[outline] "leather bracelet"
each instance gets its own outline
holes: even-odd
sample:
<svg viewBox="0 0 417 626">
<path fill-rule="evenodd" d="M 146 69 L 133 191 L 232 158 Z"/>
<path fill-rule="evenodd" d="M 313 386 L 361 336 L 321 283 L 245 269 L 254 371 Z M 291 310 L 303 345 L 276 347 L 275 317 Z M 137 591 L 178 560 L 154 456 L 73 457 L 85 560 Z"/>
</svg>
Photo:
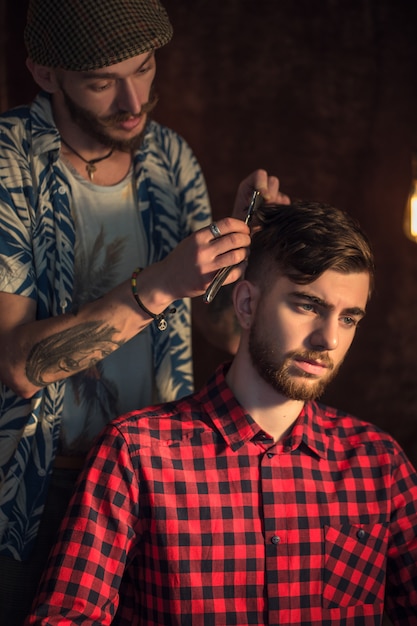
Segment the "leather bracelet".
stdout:
<svg viewBox="0 0 417 626">
<path fill-rule="evenodd" d="M 142 302 L 139 297 L 137 290 L 137 277 L 142 270 L 142 268 L 136 268 L 133 272 L 131 278 L 131 287 L 133 295 L 139 307 L 157 323 L 157 328 L 161 331 L 166 330 L 168 325 L 165 312 L 159 314 L 155 314 L 150 311 Z M 170 314 L 174 314 L 177 310 L 173 307 L 171 307 L 168 312 Z"/>
</svg>

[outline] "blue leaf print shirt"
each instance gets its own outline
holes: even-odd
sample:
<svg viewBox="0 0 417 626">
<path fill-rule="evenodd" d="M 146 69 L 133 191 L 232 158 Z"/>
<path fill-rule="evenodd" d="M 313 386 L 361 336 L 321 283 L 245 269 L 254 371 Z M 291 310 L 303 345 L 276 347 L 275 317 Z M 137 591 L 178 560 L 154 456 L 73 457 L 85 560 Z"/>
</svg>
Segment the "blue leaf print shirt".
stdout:
<svg viewBox="0 0 417 626">
<path fill-rule="evenodd" d="M 34 299 L 37 305 L 37 319 L 44 319 L 71 311 L 74 274 L 75 227 L 70 208 L 70 187 L 59 162 L 60 136 L 54 123 L 49 95 L 41 92 L 31 105 L 15 108 L 0 116 L 0 291 L 17 294 Z M 46 386 L 30 399 L 21 398 L 0 382 L 0 553 L 19 559 L 28 558 L 35 539 L 45 501 L 50 474 L 59 439 L 65 380 Z M 148 126 L 142 147 L 134 156 L 133 162 L 137 204 L 148 240 L 148 264 L 161 260 L 186 236 L 210 223 L 210 206 L 204 178 L 196 158 L 185 141 L 171 130 L 151 120 Z M 176 314 L 170 317 L 169 331 L 162 333 L 152 327 L 152 338 L 156 383 L 161 401 L 167 401 L 181 397 L 193 391 L 191 348 L 191 314 L 189 300 L 175 302 Z"/>
</svg>

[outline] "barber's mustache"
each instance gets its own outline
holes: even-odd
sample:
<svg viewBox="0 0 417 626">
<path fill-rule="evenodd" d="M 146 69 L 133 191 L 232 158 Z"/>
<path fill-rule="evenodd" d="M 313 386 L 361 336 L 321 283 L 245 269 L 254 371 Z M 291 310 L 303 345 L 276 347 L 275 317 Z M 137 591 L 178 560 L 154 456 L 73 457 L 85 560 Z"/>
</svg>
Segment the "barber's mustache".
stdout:
<svg viewBox="0 0 417 626">
<path fill-rule="evenodd" d="M 139 113 L 137 114 L 133 114 L 127 111 L 122 111 L 100 119 L 101 123 L 105 126 L 109 126 L 129 120 L 133 118 L 138 118 L 142 116 L 150 113 L 155 107 L 159 98 L 155 93 L 150 99 L 147 103 L 143 104 Z"/>
</svg>

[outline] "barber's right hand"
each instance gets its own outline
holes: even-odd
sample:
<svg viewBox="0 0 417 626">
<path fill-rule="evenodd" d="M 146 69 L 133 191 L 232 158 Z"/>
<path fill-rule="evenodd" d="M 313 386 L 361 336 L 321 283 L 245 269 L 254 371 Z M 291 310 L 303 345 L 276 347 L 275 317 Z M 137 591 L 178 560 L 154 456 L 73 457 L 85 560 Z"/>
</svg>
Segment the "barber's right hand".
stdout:
<svg viewBox="0 0 417 626">
<path fill-rule="evenodd" d="M 250 238 L 250 231 L 248 226 L 238 218 L 226 217 L 216 221 L 212 227 L 206 227 L 197 231 L 185 239 L 162 261 L 158 264 L 161 268 L 161 287 L 167 294 L 171 294 L 173 300 L 184 297 L 195 297 L 203 294 L 219 269 L 231 265 L 235 266 L 223 284 L 232 283 L 239 279 L 243 272 L 243 263 L 246 259 L 249 252 Z"/>
</svg>

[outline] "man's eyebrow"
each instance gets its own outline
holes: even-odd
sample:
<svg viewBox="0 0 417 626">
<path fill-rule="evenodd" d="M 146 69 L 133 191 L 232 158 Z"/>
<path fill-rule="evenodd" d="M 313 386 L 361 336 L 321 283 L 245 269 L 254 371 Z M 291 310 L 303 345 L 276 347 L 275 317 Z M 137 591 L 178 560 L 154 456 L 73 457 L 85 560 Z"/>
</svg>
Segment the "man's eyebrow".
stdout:
<svg viewBox="0 0 417 626">
<path fill-rule="evenodd" d="M 113 79 L 120 78 L 118 74 L 110 71 L 106 72 L 99 72 L 93 70 L 89 71 L 82 72 L 82 78 L 87 79 Z M 141 64 L 136 68 L 136 72 L 142 69 L 144 65 L 146 65 L 152 57 L 155 51 L 151 50 Z"/>
<path fill-rule="evenodd" d="M 295 291 L 288 294 L 291 296 L 303 299 L 320 306 L 326 309 L 330 310 L 334 308 L 334 306 L 324 300 L 323 299 L 303 291 Z M 360 307 L 349 307 L 344 309 L 343 310 L 343 314 L 362 318 L 366 315 L 366 311 Z"/>
</svg>

